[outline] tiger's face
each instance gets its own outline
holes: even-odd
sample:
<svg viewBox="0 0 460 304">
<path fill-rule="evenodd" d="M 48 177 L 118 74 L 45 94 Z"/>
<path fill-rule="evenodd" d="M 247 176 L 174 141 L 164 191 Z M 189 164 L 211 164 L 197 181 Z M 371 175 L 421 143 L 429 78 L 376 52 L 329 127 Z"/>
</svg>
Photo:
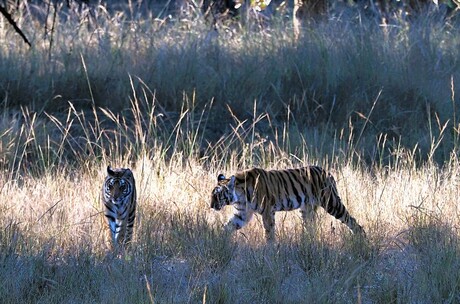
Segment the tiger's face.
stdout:
<svg viewBox="0 0 460 304">
<path fill-rule="evenodd" d="M 129 188 L 127 182 L 123 179 L 113 179 L 113 178 L 108 181 L 107 186 L 108 190 L 108 194 L 114 204 L 118 204 L 123 201 L 125 197 L 129 195 Z"/>
<path fill-rule="evenodd" d="M 235 203 L 235 178 L 233 175 L 230 179 L 226 179 L 223 174 L 219 174 L 218 179 L 218 185 L 213 189 L 211 197 L 211 208 L 217 210 L 221 210 L 225 205 L 229 205 Z"/>
<path fill-rule="evenodd" d="M 128 169 L 123 168 L 117 169 L 113 169 L 109 167 L 107 169 L 108 175 L 106 179 L 105 186 L 105 190 L 104 195 L 106 200 L 112 202 L 113 204 L 118 206 L 122 204 L 132 191 L 130 182 L 133 178 L 132 172 Z"/>
</svg>

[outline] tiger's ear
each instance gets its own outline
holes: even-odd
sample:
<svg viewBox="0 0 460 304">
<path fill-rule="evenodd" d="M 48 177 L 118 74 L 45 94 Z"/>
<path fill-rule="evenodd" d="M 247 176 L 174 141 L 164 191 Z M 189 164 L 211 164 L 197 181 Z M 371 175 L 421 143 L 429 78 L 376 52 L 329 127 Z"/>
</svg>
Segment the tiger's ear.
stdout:
<svg viewBox="0 0 460 304">
<path fill-rule="evenodd" d="M 127 178 L 133 178 L 134 180 L 134 175 L 132 171 L 130 170 L 132 169 L 126 168 L 123 173 L 123 176 Z"/>
<path fill-rule="evenodd" d="M 230 178 L 230 180 L 228 184 L 228 187 L 233 188 L 234 188 L 235 184 L 235 177 L 233 174 Z"/>
<path fill-rule="evenodd" d="M 112 176 L 116 174 L 114 172 L 110 165 L 107 167 L 107 171 L 108 175 Z"/>
<path fill-rule="evenodd" d="M 219 182 L 226 179 L 224 175 L 223 174 L 219 174 L 217 178 L 218 182 Z"/>
</svg>

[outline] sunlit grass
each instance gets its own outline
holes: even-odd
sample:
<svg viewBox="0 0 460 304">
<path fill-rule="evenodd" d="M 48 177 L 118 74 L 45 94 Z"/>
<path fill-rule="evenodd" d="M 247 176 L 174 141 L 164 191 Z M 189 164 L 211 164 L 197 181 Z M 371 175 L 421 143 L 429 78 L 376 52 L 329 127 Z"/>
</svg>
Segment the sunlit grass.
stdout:
<svg viewBox="0 0 460 304">
<path fill-rule="evenodd" d="M 71 109 L 61 126 L 51 113 L 35 118 L 51 136 L 41 136 L 36 128 L 33 137 L 10 147 L 16 156 L 3 163 L 1 199 L 0 238 L 2 269 L 0 273 L 2 302 L 33 301 L 40 299 L 47 302 L 76 301 L 110 301 L 115 293 L 123 301 L 166 301 L 191 302 L 202 301 L 247 302 L 297 302 L 303 299 L 340 302 L 371 301 L 457 301 L 459 296 L 456 266 L 458 262 L 458 163 L 454 160 L 440 170 L 433 162 L 417 167 L 410 158 L 400 162 L 398 151 L 383 164 L 366 165 L 352 160 L 331 161 L 322 164 L 330 169 L 337 180 L 340 195 L 351 213 L 366 230 L 367 240 L 354 236 L 341 224 L 323 211 L 319 209 L 317 224 L 304 228 L 298 212 L 277 213 L 276 244 L 265 244 L 261 219 L 257 215 L 248 226 L 232 235 L 226 235 L 222 226 L 232 211 L 230 207 L 218 212 L 209 209 L 209 195 L 219 172 L 230 173 L 258 164 L 266 168 L 283 168 L 322 162 L 308 157 L 307 143 L 290 152 L 281 135 L 279 145 L 247 134 L 255 133 L 261 116 L 242 131 L 244 124 L 228 132 L 215 147 L 211 146 L 204 152 L 198 153 L 203 115 L 184 110 L 172 124 L 172 133 L 157 131 L 155 139 L 145 137 L 155 116 L 148 112 L 140 113 L 135 99 L 129 115 L 140 118 L 133 125 L 105 110 L 83 114 Z M 103 239 L 104 224 L 99 197 L 107 163 L 117 166 L 131 166 L 136 178 L 138 193 L 138 211 L 133 249 L 121 257 L 113 257 Z M 33 121 L 33 114 L 23 111 L 21 128 L 28 134 L 27 121 Z M 88 149 L 70 149 L 77 139 Z M 13 139 L 13 131 L 7 128 L 2 136 Z M 45 165 L 44 155 L 50 155 L 51 166 Z M 345 144 L 336 139 L 338 153 Z M 110 123 L 114 128 L 104 127 L 104 120 Z M 34 154 L 35 163 L 25 156 Z M 97 128 L 90 127 L 96 121 L 100 122 Z M 116 140 L 108 141 L 107 133 Z M 120 294 L 120 288 L 130 292 Z M 74 160 L 67 164 L 62 159 Z M 434 279 L 437 287 L 431 288 Z"/>
<path fill-rule="evenodd" d="M 189 8 L 178 15 L 161 19 L 130 16 L 126 11 L 112 14 L 100 7 L 90 19 L 89 11 L 69 12 L 59 6 L 54 32 L 43 33 L 43 20 L 34 15 L 17 13 L 18 22 L 26 31 L 34 45 L 29 51 L 4 23 L 0 24 L 1 113 L 0 120 L 0 303 L 68 302 L 172 303 L 325 303 L 455 303 L 460 301 L 458 228 L 459 224 L 458 99 L 458 36 L 451 23 L 436 23 L 432 15 L 413 24 L 402 22 L 383 28 L 370 20 L 352 15 L 332 15 L 328 23 L 307 23 L 297 41 L 288 20 L 274 20 L 272 24 L 221 23 L 217 32 L 211 31 L 198 10 Z M 273 170 L 311 164 L 320 165 L 331 171 L 337 181 L 339 193 L 348 210 L 366 230 L 367 239 L 352 235 L 346 227 L 320 209 L 316 222 L 304 228 L 298 212 L 280 213 L 276 215 L 276 243 L 265 244 L 261 217 L 256 215 L 248 226 L 228 236 L 221 228 L 233 211 L 230 206 L 219 212 L 209 209 L 209 196 L 219 173 L 229 174 L 255 166 Z M 106 165 L 130 167 L 135 174 L 138 196 L 138 209 L 132 250 L 116 257 L 106 247 L 100 193 Z M 52 19 L 45 19 L 50 30 Z"/>
</svg>

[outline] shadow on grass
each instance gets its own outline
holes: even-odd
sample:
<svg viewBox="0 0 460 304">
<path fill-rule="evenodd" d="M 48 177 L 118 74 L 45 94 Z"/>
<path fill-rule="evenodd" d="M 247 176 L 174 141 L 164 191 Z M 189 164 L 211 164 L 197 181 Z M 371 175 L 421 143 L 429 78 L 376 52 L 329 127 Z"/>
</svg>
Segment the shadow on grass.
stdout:
<svg viewBox="0 0 460 304">
<path fill-rule="evenodd" d="M 265 244 L 262 239 L 247 238 L 226 234 L 220 226 L 208 224 L 205 213 L 180 212 L 175 210 L 152 209 L 144 213 L 131 251 L 120 257 L 115 257 L 83 239 L 63 249 L 53 240 L 34 239 L 33 234 L 12 221 L 0 229 L 0 303 L 32 303 L 39 302 L 54 303 L 71 302 L 88 303 L 101 302 L 146 303 L 150 302 L 211 303 L 347 303 L 351 302 L 390 303 L 430 302 L 457 303 L 460 299 L 460 276 L 458 272 L 460 261 L 458 235 L 454 229 L 434 216 L 415 216 L 410 220 L 405 243 L 392 250 L 385 248 L 371 230 L 369 240 L 353 235 L 344 230 L 331 236 L 313 227 L 292 230 L 290 235 L 284 233 L 274 244 Z"/>
</svg>

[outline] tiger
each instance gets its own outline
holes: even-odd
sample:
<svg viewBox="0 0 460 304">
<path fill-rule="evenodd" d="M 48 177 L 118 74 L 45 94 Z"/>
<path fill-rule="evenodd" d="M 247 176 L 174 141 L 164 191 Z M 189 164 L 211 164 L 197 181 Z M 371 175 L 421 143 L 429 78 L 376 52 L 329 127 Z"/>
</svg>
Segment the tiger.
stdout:
<svg viewBox="0 0 460 304">
<path fill-rule="evenodd" d="M 211 208 L 218 211 L 227 205 L 233 205 L 235 209 L 234 215 L 223 228 L 229 231 L 238 230 L 245 226 L 251 219 L 254 212 L 261 213 L 266 241 L 274 241 L 275 212 L 282 211 L 300 210 L 304 223 L 315 218 L 317 207 L 321 206 L 331 215 L 345 224 L 355 234 L 365 235 L 364 230 L 346 209 L 339 196 L 335 180 L 331 174 L 321 167 L 317 166 L 309 166 L 301 168 L 278 170 L 266 170 L 259 168 L 255 168 L 236 173 L 227 179 L 223 174 L 219 174 L 217 179 L 218 185 L 212 190 L 211 199 Z"/>
<path fill-rule="evenodd" d="M 102 187 L 102 200 L 105 206 L 104 214 L 108 225 L 107 234 L 111 240 L 112 248 L 127 247 L 131 243 L 133 232 L 133 228 L 136 215 L 136 189 L 134 176 L 132 172 L 129 168 L 112 168 L 108 165 L 107 170 L 107 175 Z"/>
</svg>

